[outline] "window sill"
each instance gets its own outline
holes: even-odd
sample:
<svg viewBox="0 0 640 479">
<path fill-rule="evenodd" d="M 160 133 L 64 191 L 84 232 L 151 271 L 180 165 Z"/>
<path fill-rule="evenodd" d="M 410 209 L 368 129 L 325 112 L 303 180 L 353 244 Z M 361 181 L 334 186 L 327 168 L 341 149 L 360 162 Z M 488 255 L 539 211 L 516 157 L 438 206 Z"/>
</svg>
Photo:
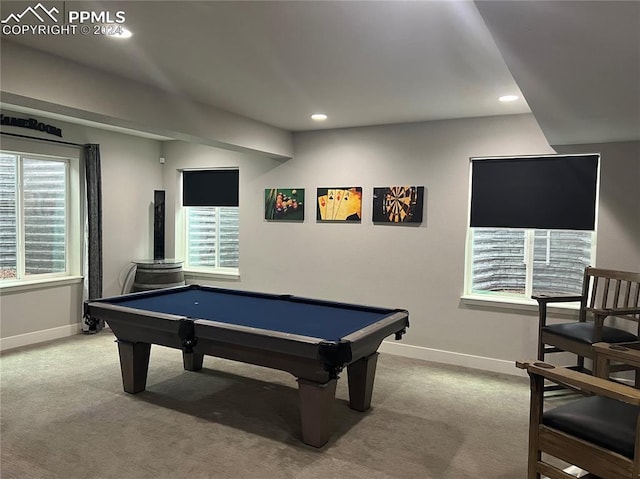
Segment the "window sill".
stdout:
<svg viewBox="0 0 640 479">
<path fill-rule="evenodd" d="M 240 275 L 239 270 L 211 270 L 207 271 L 201 270 L 184 270 L 184 275 L 186 283 L 193 282 L 197 283 L 202 280 L 231 280 L 236 281 L 240 279 Z"/>
<path fill-rule="evenodd" d="M 64 276 L 62 277 L 58 277 L 42 279 L 11 281 L 4 281 L 0 283 L 0 294 L 16 293 L 25 291 L 58 287 L 80 283 L 84 280 L 83 276 Z"/>
<path fill-rule="evenodd" d="M 471 295 L 463 295 L 461 298 L 462 303 L 471 306 L 479 306 L 485 308 L 509 309 L 513 310 L 524 311 L 538 312 L 538 305 L 537 301 L 529 299 L 490 297 L 482 295 Z M 548 310 L 560 315 L 573 316 L 575 312 L 579 310 L 579 302 L 568 302 L 566 303 L 556 303 L 548 305 Z"/>
</svg>

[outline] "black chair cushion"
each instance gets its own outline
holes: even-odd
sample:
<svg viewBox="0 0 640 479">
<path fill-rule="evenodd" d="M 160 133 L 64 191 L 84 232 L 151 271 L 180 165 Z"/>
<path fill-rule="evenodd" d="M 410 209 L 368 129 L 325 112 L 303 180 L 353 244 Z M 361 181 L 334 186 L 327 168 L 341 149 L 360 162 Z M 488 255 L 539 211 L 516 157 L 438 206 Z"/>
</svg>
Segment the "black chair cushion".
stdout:
<svg viewBox="0 0 640 479">
<path fill-rule="evenodd" d="M 595 326 L 593 322 L 577 322 L 554 324 L 545 326 L 542 330 L 555 334 L 569 338 L 588 344 L 594 344 L 593 335 Z M 616 343 L 637 341 L 638 337 L 627 331 L 607 326 L 603 326 L 603 333 L 601 341 L 611 343 Z"/>
<path fill-rule="evenodd" d="M 605 397 L 594 396 L 577 400 L 543 413 L 543 424 L 620 454 L 632 459 L 634 452 L 636 425 L 640 411 L 640 407 Z"/>
</svg>

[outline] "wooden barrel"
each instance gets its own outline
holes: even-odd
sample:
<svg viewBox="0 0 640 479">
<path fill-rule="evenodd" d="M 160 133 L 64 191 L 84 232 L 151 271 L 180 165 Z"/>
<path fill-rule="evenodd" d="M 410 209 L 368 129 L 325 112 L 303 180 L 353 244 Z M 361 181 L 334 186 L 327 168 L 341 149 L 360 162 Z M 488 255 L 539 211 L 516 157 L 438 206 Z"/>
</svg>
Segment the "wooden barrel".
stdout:
<svg viewBox="0 0 640 479">
<path fill-rule="evenodd" d="M 150 260 L 148 261 L 135 261 L 136 267 L 136 272 L 132 290 L 134 292 L 158 289 L 185 285 L 184 275 L 181 262 L 166 260 Z"/>
</svg>

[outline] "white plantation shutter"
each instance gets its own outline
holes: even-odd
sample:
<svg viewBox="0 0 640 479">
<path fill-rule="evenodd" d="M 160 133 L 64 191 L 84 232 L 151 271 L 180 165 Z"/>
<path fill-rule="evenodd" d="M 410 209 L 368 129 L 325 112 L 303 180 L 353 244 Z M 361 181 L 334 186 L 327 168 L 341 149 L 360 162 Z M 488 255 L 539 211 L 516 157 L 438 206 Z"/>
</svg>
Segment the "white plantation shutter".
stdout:
<svg viewBox="0 0 640 479">
<path fill-rule="evenodd" d="M 218 209 L 219 211 L 219 243 L 219 267 L 227 267 L 238 268 L 239 264 L 239 208 L 235 207 L 222 207 Z"/>
<path fill-rule="evenodd" d="M 21 279 L 27 276 L 44 274 L 63 273 L 67 272 L 68 214 L 68 191 L 69 165 L 68 161 L 1 152 L 0 157 L 0 279 Z"/>
<path fill-rule="evenodd" d="M 17 263 L 17 238 L 16 234 L 17 226 L 17 156 L 4 153 L 0 154 L 0 279 L 8 279 L 16 277 Z"/>
<path fill-rule="evenodd" d="M 239 264 L 239 212 L 237 207 L 187 207 L 187 266 L 199 268 L 237 268 Z"/>
<path fill-rule="evenodd" d="M 66 163 L 26 158 L 23 161 L 23 201 L 24 223 L 25 267 L 25 274 L 57 273 L 66 271 L 66 204 L 67 176 Z"/>
</svg>

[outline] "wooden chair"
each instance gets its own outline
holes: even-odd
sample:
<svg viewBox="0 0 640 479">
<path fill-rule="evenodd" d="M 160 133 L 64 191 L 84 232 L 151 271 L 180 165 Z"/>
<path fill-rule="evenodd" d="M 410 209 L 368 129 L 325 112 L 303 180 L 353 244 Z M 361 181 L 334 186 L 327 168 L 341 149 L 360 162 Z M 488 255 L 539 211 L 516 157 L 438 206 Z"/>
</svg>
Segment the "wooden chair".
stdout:
<svg viewBox="0 0 640 479">
<path fill-rule="evenodd" d="M 558 296 L 534 295 L 533 299 L 537 300 L 539 307 L 538 360 L 545 361 L 548 354 L 559 352 L 569 352 L 577 355 L 577 364 L 571 368 L 584 372 L 590 372 L 585 366 L 585 358 L 594 359 L 593 344 L 603 342 L 612 344 L 638 341 L 640 334 L 640 273 L 636 273 L 588 267 L 584 271 L 582 294 L 573 296 Z M 571 302 L 580 301 L 579 320 L 555 324 L 547 324 L 547 307 L 550 303 Z M 626 328 L 619 327 L 625 320 L 636 322 L 629 329 L 636 330 L 635 334 Z M 606 319 L 619 318 L 620 324 L 604 325 Z M 628 366 L 613 366 L 612 371 L 629 369 Z"/>
<path fill-rule="evenodd" d="M 551 479 L 570 479 L 574 477 L 562 470 L 558 460 L 578 467 L 601 479 L 640 479 L 640 390 L 611 381 L 582 373 L 570 369 L 539 362 L 516 362 L 517 367 L 527 370 L 530 377 L 531 391 L 527 479 L 540 479 L 542 475 Z M 592 394 L 588 397 L 582 397 L 552 409 L 544 410 L 544 384 L 545 380 Z"/>
</svg>

